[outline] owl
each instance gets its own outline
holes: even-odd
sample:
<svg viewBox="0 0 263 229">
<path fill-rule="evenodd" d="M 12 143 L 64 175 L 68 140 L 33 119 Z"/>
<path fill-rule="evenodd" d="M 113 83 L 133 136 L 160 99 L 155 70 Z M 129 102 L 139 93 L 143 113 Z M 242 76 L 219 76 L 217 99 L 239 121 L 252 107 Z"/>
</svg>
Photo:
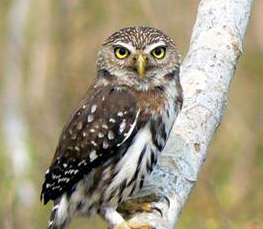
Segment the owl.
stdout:
<svg viewBox="0 0 263 229">
<path fill-rule="evenodd" d="M 151 173 L 166 143 L 175 120 L 182 106 L 183 96 L 179 78 L 180 58 L 173 40 L 159 30 L 147 27 L 137 26 L 119 30 L 110 36 L 104 43 L 98 53 L 97 64 L 97 72 L 95 80 L 65 125 L 63 129 L 51 164 L 45 175 L 45 180 L 42 187 L 41 198 L 45 204 L 50 200 L 54 201 L 54 205 L 48 225 L 48 229 L 65 229 L 71 220 L 77 216 L 90 217 L 96 213 L 100 214 L 109 223 L 112 228 L 132 228 L 116 210 L 118 205 L 137 192 L 143 187 L 145 178 Z"/>
</svg>

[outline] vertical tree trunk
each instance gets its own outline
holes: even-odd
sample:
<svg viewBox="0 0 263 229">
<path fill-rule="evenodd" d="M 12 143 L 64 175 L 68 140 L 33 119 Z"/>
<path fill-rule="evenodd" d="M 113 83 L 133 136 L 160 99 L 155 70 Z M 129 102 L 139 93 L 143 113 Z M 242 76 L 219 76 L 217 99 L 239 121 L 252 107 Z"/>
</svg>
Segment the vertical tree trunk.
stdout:
<svg viewBox="0 0 263 229">
<path fill-rule="evenodd" d="M 154 187 L 160 195 L 164 195 L 170 200 L 170 208 L 163 198 L 156 204 L 163 212 L 163 218 L 158 212 L 150 213 L 136 213 L 131 219 L 131 221 L 140 222 L 148 222 L 156 228 L 161 229 L 168 229 L 173 228 L 194 185 L 207 155 L 207 150 L 216 129 L 220 124 L 223 116 L 223 112 L 226 106 L 228 89 L 242 51 L 242 45 L 252 6 L 254 0 L 202 0 L 199 6 L 197 18 L 192 34 L 189 51 L 182 65 L 181 72 L 181 81 L 184 92 L 184 103 L 183 108 L 173 128 L 171 135 L 164 152 L 158 163 L 157 167 L 149 179 L 144 191 L 148 193 Z"/>
</svg>

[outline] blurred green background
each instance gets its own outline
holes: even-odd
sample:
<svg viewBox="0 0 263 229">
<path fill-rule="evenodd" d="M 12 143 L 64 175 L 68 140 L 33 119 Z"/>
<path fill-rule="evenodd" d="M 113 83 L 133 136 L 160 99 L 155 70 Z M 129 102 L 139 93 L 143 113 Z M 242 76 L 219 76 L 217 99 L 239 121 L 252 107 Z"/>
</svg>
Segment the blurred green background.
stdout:
<svg viewBox="0 0 263 229">
<path fill-rule="evenodd" d="M 70 0 L 0 0 L 0 7 L 0 206 L 0 229 L 31 229 L 46 228 L 51 205 L 44 206 L 38 201 L 44 174 L 52 158 L 62 126 L 94 78 L 96 54 L 104 39 L 118 29 L 135 25 L 145 25 L 159 28 L 175 40 L 181 53 L 184 57 L 188 48 L 192 28 L 195 21 L 198 0 L 142 0 L 124 1 L 112 0 L 108 1 Z M 263 1 L 258 0 L 255 4 L 244 43 L 244 51 L 231 85 L 228 104 L 222 124 L 215 135 L 204 168 L 176 227 L 180 229 L 263 229 L 263 13 Z M 91 220 L 75 220 L 69 228 L 105 228 L 105 224 L 98 216 Z"/>
</svg>

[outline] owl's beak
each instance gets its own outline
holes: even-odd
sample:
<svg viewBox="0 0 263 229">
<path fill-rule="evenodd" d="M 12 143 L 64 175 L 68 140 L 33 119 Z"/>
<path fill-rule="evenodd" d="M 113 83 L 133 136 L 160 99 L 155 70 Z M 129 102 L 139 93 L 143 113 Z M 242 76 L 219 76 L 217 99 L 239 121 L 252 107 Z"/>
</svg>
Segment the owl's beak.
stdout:
<svg viewBox="0 0 263 229">
<path fill-rule="evenodd" d="M 142 81 L 145 71 L 145 67 L 147 62 L 147 58 L 146 55 L 140 54 L 138 54 L 136 62 L 136 66 L 140 81 L 141 79 Z"/>
</svg>

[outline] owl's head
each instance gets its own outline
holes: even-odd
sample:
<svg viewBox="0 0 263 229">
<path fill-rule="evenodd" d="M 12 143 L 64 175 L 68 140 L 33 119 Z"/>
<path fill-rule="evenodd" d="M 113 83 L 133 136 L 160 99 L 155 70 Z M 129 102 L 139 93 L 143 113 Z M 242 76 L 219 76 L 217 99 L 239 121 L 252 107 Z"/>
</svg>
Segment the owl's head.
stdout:
<svg viewBox="0 0 263 229">
<path fill-rule="evenodd" d="M 98 54 L 97 68 L 98 72 L 98 77 L 109 82 L 117 82 L 120 84 L 126 84 L 132 86 L 136 86 L 138 89 L 145 90 L 152 86 L 158 86 L 167 83 L 173 79 L 173 74 L 179 75 L 180 57 L 176 50 L 173 40 L 159 30 L 147 27 L 131 27 L 129 28 L 124 28 L 113 34 L 106 40 Z"/>
</svg>

